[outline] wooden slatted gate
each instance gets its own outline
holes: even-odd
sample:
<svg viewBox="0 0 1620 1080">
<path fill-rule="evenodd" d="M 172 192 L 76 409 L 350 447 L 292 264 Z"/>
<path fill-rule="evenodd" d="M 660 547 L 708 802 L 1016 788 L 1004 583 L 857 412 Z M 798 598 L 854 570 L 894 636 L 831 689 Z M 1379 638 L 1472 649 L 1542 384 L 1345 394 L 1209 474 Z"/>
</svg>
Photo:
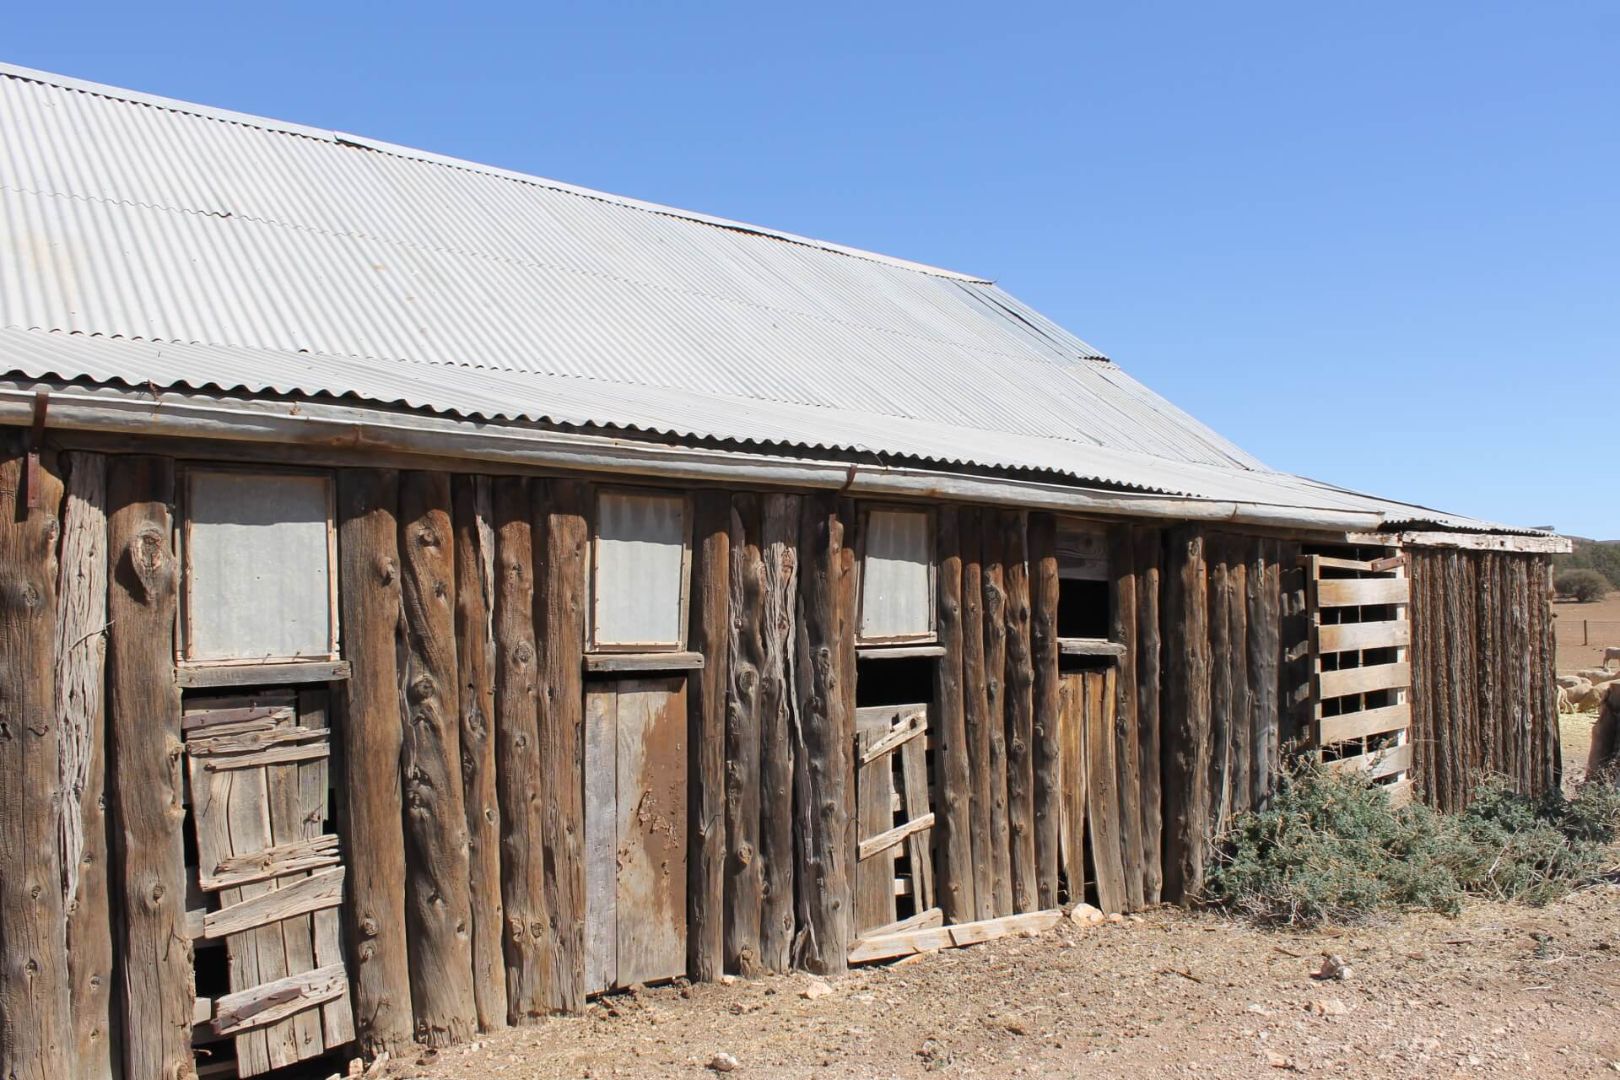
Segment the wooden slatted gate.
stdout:
<svg viewBox="0 0 1620 1080">
<path fill-rule="evenodd" d="M 1124 911 L 1128 899 L 1121 839 L 1122 828 L 1119 775 L 1116 757 L 1117 675 L 1114 666 L 1093 670 L 1065 671 L 1060 675 L 1058 731 L 1060 790 L 1064 793 L 1059 824 L 1061 865 L 1066 889 L 1065 899 L 1075 903 L 1094 895 L 1098 907 L 1107 912 Z"/>
<path fill-rule="evenodd" d="M 1310 618 L 1310 652 L 1312 663 L 1313 752 L 1330 770 L 1363 770 L 1391 789 L 1391 796 L 1401 803 L 1411 798 L 1412 746 L 1409 739 L 1411 674 L 1408 654 L 1411 638 L 1409 619 L 1410 583 L 1403 554 L 1368 560 L 1318 555 L 1303 556 Z"/>
<path fill-rule="evenodd" d="M 337 836 L 326 831 L 330 734 L 325 724 L 326 692 L 281 693 L 187 698 L 183 722 L 196 859 L 193 869 L 193 933 L 201 953 L 223 941 L 228 970 L 228 992 L 214 998 L 198 995 L 196 1045 L 234 1038 L 237 1076 L 249 1076 L 312 1058 L 355 1038 L 338 920 L 345 873 Z"/>
<path fill-rule="evenodd" d="M 924 705 L 864 707 L 856 710 L 856 778 L 858 851 L 855 881 L 855 913 L 857 933 L 862 936 L 939 924 L 942 915 L 934 905 L 933 869 L 930 844 L 935 816 L 931 809 L 927 757 L 928 706 Z M 910 896 L 912 915 L 899 920 L 897 897 Z M 900 872 L 902 847 L 905 870 Z"/>
<path fill-rule="evenodd" d="M 586 993 L 679 977 L 686 973 L 687 725 L 686 677 L 622 679 L 588 685 L 586 693 L 584 755 L 586 879 Z"/>
</svg>

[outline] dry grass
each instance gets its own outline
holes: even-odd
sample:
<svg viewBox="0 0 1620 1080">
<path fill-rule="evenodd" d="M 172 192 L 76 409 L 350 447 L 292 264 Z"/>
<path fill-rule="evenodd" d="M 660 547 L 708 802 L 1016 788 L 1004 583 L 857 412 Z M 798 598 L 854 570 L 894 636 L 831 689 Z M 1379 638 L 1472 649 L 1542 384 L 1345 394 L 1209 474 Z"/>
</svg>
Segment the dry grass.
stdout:
<svg viewBox="0 0 1620 1080">
<path fill-rule="evenodd" d="M 1557 670 L 1562 673 L 1601 665 L 1604 646 L 1620 646 L 1620 590 L 1614 590 L 1602 601 L 1590 603 L 1555 601 L 1552 608 L 1556 617 L 1557 651 Z M 1589 644 L 1583 644 L 1582 621 L 1587 623 Z"/>
</svg>

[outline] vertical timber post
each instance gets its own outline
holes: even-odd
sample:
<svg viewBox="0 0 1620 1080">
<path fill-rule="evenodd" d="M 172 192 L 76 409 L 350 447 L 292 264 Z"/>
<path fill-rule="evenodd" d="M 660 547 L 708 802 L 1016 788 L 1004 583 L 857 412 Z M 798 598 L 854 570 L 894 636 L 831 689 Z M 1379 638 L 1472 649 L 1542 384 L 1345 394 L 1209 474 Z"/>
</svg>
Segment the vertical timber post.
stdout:
<svg viewBox="0 0 1620 1080">
<path fill-rule="evenodd" d="M 1049 513 L 1032 513 L 1029 518 L 1029 559 L 1031 578 L 1031 635 L 1034 671 L 1033 752 L 1034 804 L 1034 835 L 1039 909 L 1057 907 L 1061 858 L 1060 837 L 1064 794 L 1059 783 L 1061 691 L 1059 665 L 1057 519 Z"/>
<path fill-rule="evenodd" d="M 731 499 L 724 491 L 703 491 L 696 497 L 694 511 L 694 546 L 689 639 L 691 648 L 703 655 L 704 666 L 688 676 L 689 718 L 689 813 L 687 975 L 696 982 L 715 982 L 724 971 L 723 939 L 724 867 L 726 852 L 725 807 L 725 748 L 727 653 L 730 634 L 729 576 Z"/>
</svg>

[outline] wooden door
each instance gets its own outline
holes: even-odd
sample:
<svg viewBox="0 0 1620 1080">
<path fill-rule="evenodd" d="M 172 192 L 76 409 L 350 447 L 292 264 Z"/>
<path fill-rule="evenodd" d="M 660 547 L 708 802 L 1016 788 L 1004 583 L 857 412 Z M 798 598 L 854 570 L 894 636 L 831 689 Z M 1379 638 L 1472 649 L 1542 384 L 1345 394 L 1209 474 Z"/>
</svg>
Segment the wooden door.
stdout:
<svg viewBox="0 0 1620 1080">
<path fill-rule="evenodd" d="M 855 913 L 857 934 L 865 936 L 925 924 L 939 914 L 934 910 L 931 832 L 935 815 L 931 812 L 927 764 L 928 706 L 918 705 L 865 707 L 856 710 L 856 820 L 859 840 L 855 881 Z M 911 914 L 900 920 L 897 899 L 909 896 Z M 902 850 L 906 872 L 900 872 Z"/>
<path fill-rule="evenodd" d="M 588 686 L 585 715 L 585 819 L 587 914 L 586 992 L 677 978 L 686 974 L 687 725 L 685 676 L 618 680 Z"/>
<path fill-rule="evenodd" d="M 216 997 L 198 996 L 198 1042 L 234 1038 L 238 1076 L 250 1076 L 317 1056 L 355 1037 L 338 924 L 345 871 L 337 836 L 326 831 L 330 735 L 325 723 L 325 692 L 265 694 L 187 698 L 183 721 L 196 858 L 191 885 L 204 900 L 196 933 L 200 950 L 222 943 L 227 955 L 228 991 Z"/>
</svg>

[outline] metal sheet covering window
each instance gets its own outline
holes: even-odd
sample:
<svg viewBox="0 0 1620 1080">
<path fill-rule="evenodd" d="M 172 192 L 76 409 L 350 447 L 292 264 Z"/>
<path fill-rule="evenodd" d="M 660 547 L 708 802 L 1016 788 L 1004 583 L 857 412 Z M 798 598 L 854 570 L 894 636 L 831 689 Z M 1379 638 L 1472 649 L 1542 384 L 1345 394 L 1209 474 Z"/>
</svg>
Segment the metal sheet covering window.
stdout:
<svg viewBox="0 0 1620 1080">
<path fill-rule="evenodd" d="M 333 489 L 331 475 L 317 472 L 271 472 L 193 467 L 187 470 L 183 504 L 184 602 L 181 658 L 190 662 L 214 662 L 335 658 Z"/>
<path fill-rule="evenodd" d="M 675 650 L 685 643 L 689 538 L 688 500 L 682 494 L 608 489 L 598 493 L 593 550 L 592 648 L 605 651 Z"/>
<path fill-rule="evenodd" d="M 933 518 L 927 510 L 871 508 L 866 513 L 862 535 L 860 641 L 871 644 L 926 641 L 934 638 L 933 575 L 934 571 Z"/>
</svg>

